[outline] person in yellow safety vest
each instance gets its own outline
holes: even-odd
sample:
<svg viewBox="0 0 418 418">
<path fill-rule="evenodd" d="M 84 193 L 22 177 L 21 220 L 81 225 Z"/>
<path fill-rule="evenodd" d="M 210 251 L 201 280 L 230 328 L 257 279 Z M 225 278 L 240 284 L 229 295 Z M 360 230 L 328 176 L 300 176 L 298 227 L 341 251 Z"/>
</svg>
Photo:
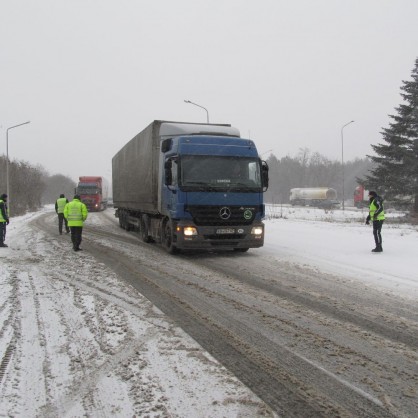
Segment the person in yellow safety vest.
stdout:
<svg viewBox="0 0 418 418">
<path fill-rule="evenodd" d="M 369 214 L 366 220 L 366 224 L 369 225 L 371 219 L 373 223 L 373 233 L 376 246 L 371 252 L 383 252 L 381 231 L 385 217 L 383 203 L 383 199 L 374 191 L 369 191 Z"/>
<path fill-rule="evenodd" d="M 9 223 L 9 220 L 7 204 L 7 194 L 2 194 L 0 197 L 0 247 L 7 247 L 9 246 L 4 243 L 5 240 L 6 234 L 6 225 L 10 224 Z"/>
<path fill-rule="evenodd" d="M 70 202 L 66 199 L 64 194 L 60 194 L 60 197 L 56 200 L 55 205 L 55 210 L 58 216 L 58 225 L 59 233 L 61 236 L 63 227 L 63 223 L 65 223 L 65 227 L 66 233 L 69 233 L 70 231 L 67 220 L 64 216 L 64 209 L 66 204 Z"/>
<path fill-rule="evenodd" d="M 75 195 L 72 201 L 66 204 L 64 208 L 64 216 L 67 221 L 71 231 L 71 238 L 73 246 L 73 251 L 81 251 L 80 245 L 82 240 L 82 236 L 83 222 L 87 219 L 88 213 L 87 208 L 85 204 L 81 202 L 79 195 Z"/>
</svg>

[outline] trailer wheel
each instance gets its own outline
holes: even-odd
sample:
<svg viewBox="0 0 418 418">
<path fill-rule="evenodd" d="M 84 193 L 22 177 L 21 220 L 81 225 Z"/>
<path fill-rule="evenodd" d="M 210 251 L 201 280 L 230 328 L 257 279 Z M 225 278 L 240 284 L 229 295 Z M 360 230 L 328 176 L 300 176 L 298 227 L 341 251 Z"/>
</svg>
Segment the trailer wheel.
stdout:
<svg viewBox="0 0 418 418">
<path fill-rule="evenodd" d="M 176 247 L 173 243 L 173 230 L 171 220 L 168 219 L 164 221 L 162 228 L 162 244 L 164 248 L 168 253 L 173 254 L 177 252 L 177 248 Z"/>
<path fill-rule="evenodd" d="M 148 243 L 152 241 L 151 237 L 149 236 L 148 221 L 148 217 L 145 215 L 143 215 L 140 220 L 140 235 L 143 242 Z"/>
<path fill-rule="evenodd" d="M 119 224 L 122 229 L 125 229 L 125 224 L 126 218 L 125 211 L 121 210 L 118 215 L 119 217 Z"/>
<path fill-rule="evenodd" d="M 126 211 L 122 211 L 119 215 L 119 223 L 121 227 L 127 231 L 131 231 L 129 230 L 131 229 L 128 221 L 128 214 Z"/>
<path fill-rule="evenodd" d="M 124 222 L 124 227 L 126 231 L 132 231 L 134 229 L 133 224 L 132 226 L 129 222 L 129 213 L 127 212 L 125 213 Z"/>
</svg>

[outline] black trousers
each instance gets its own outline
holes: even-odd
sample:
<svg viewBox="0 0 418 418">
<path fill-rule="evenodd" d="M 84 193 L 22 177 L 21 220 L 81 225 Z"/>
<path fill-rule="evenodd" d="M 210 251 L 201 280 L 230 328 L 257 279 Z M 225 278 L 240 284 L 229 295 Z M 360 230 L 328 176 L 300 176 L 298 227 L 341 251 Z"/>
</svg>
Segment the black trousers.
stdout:
<svg viewBox="0 0 418 418">
<path fill-rule="evenodd" d="M 384 220 L 374 220 L 373 223 L 373 233 L 376 246 L 381 246 L 382 244 L 382 239 L 381 232 Z"/>
<path fill-rule="evenodd" d="M 79 226 L 72 226 L 70 227 L 71 233 L 71 238 L 73 245 L 73 249 L 78 249 L 81 243 L 82 239 L 82 231 L 83 227 Z"/>
<path fill-rule="evenodd" d="M 63 213 L 58 213 L 58 224 L 59 232 L 61 235 L 63 227 L 63 223 L 65 224 L 65 228 L 66 232 L 69 232 L 69 229 L 67 219 L 66 220 Z"/>
<path fill-rule="evenodd" d="M 0 244 L 3 244 L 5 240 L 6 236 L 6 222 L 0 222 Z"/>
</svg>

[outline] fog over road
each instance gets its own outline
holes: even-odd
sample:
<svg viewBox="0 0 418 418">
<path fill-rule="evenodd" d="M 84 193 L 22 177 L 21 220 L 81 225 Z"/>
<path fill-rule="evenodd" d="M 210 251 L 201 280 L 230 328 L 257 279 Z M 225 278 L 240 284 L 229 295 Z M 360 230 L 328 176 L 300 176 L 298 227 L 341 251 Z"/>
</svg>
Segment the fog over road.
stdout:
<svg viewBox="0 0 418 418">
<path fill-rule="evenodd" d="M 295 417 L 317 416 L 332 417 L 359 417 L 414 416 L 417 410 L 418 312 L 414 302 L 360 283 L 304 265 L 281 260 L 261 251 L 212 253 L 198 252 L 168 256 L 158 245 L 142 243 L 136 233 L 120 230 L 112 210 L 90 215 L 84 231 L 83 252 L 80 257 L 93 256 L 98 262 L 92 270 L 98 272 L 104 266 L 115 274 L 118 280 L 125 284 L 119 298 L 127 303 L 134 297 L 131 286 L 147 298 L 257 395 L 268 407 L 252 402 L 258 409 L 256 415 Z M 55 213 L 47 213 L 31 221 L 28 228 L 45 233 L 42 239 L 56 241 Z M 114 291 L 99 275 L 95 290 L 113 299 Z M 87 291 L 86 275 L 75 271 L 68 285 L 73 287 L 80 273 L 79 285 Z M 161 416 L 171 416 L 168 410 L 161 409 Z M 62 260 L 74 258 L 75 254 L 69 253 Z M 103 326 L 96 315 L 97 327 Z"/>
</svg>

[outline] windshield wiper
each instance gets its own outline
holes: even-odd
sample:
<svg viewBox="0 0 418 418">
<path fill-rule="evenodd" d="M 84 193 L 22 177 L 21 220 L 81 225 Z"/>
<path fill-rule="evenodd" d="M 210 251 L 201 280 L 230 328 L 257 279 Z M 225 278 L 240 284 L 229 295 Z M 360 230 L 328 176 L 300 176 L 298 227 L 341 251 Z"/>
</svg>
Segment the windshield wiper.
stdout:
<svg viewBox="0 0 418 418">
<path fill-rule="evenodd" d="M 228 188 L 226 189 L 237 189 L 242 190 L 253 189 L 255 186 L 255 184 L 251 184 L 240 182 L 231 182 L 224 185 Z"/>
<path fill-rule="evenodd" d="M 205 182 L 191 181 L 187 181 L 189 182 L 183 183 L 183 186 L 196 185 L 207 185 L 207 183 Z"/>
<path fill-rule="evenodd" d="M 215 191 L 220 189 L 220 186 L 218 185 L 215 186 L 209 183 L 205 182 L 201 182 L 195 181 L 197 182 L 190 182 L 184 183 L 183 182 L 182 187 L 187 188 L 197 188 L 197 190 L 202 191 L 206 191 L 210 190 L 211 191 Z"/>
</svg>

